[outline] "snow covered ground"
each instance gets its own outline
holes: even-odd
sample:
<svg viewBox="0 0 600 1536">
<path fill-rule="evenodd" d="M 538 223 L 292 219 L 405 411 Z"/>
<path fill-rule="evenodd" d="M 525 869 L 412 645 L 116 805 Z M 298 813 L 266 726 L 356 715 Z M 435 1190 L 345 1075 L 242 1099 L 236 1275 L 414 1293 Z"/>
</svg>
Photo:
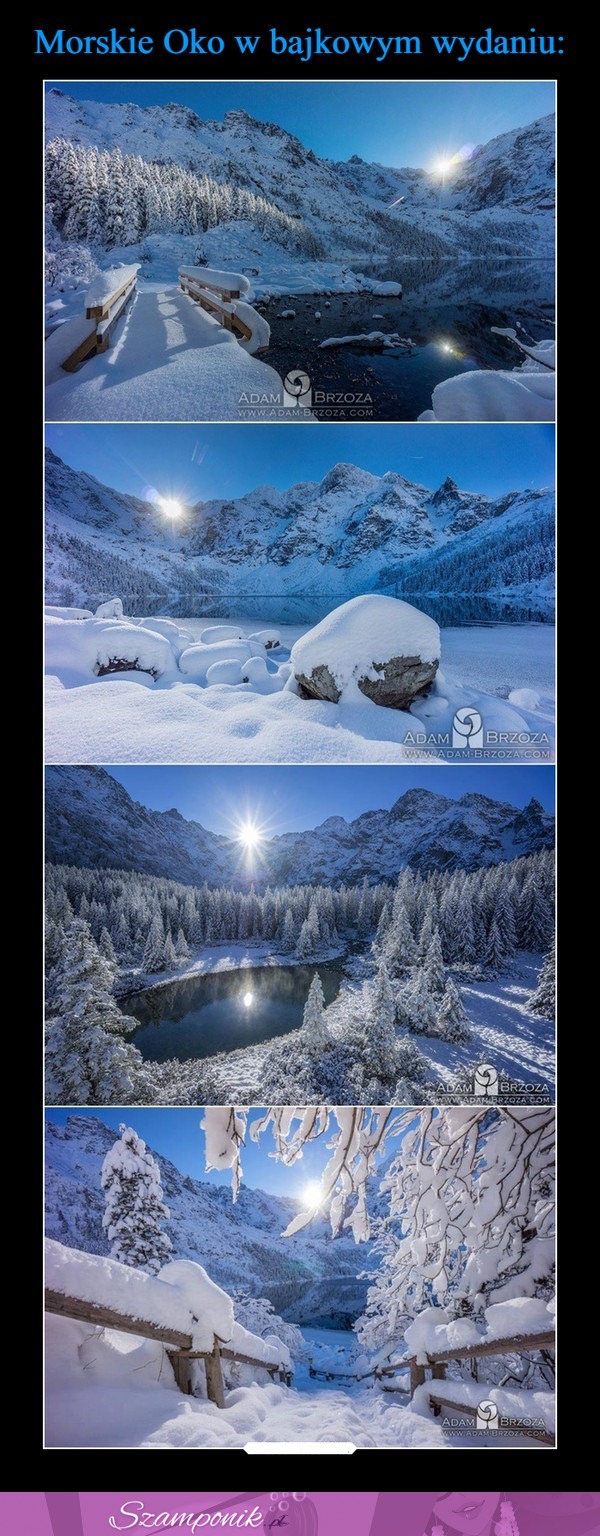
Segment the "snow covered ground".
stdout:
<svg viewBox="0 0 600 1536">
<path fill-rule="evenodd" d="M 155 1349 L 134 1338 L 106 1331 L 101 1371 L 85 1371 L 79 1353 L 90 1328 L 55 1316 L 47 1322 L 47 1353 L 46 1445 L 53 1448 L 238 1449 L 250 1442 L 351 1442 L 359 1448 L 425 1449 L 484 1448 L 507 1444 L 535 1448 L 534 1440 L 473 1433 L 467 1424 L 460 1438 L 448 1436 L 436 1421 L 411 1407 L 407 1397 L 359 1383 L 344 1383 L 344 1388 L 311 1380 L 305 1371 L 292 1389 L 270 1383 L 241 1386 L 227 1392 L 223 1411 L 203 1399 L 182 1395 L 174 1385 L 169 1366 L 162 1373 Z"/>
<path fill-rule="evenodd" d="M 458 974 L 455 978 L 467 1016 L 470 1039 L 462 1044 L 418 1033 L 411 1037 L 438 1080 L 449 1087 L 461 1069 L 471 1063 L 485 1060 L 510 1081 L 546 1086 L 552 1094 L 555 1077 L 554 1023 L 529 1012 L 527 1001 L 537 985 L 542 956 L 519 952 L 500 977 L 483 981 L 467 981 Z M 214 1067 L 215 1079 L 221 1092 L 246 1103 L 255 1102 L 264 1080 L 264 1061 L 270 1045 L 266 1042 L 235 1051 Z M 347 1021 L 361 984 L 349 979 L 327 1009 L 327 1022 L 331 1033 L 343 1039 L 347 1031 Z M 291 1051 L 297 1039 L 296 1033 L 287 1037 Z M 423 1098 L 432 1097 L 430 1089 Z"/>
<path fill-rule="evenodd" d="M 553 631 L 549 625 L 481 626 L 442 632 L 441 666 L 430 694 L 407 711 L 383 708 L 354 690 L 335 704 L 299 698 L 289 674 L 289 653 L 294 642 L 306 632 L 307 625 L 280 626 L 281 647 L 266 653 L 261 645 L 250 641 L 253 664 L 246 682 L 235 680 L 235 669 L 217 669 L 207 682 L 200 652 L 190 648 L 190 638 L 207 630 L 207 620 L 178 620 L 172 644 L 154 628 L 162 621 L 148 620 L 137 626 L 137 641 L 148 645 L 148 665 L 162 674 L 128 670 L 96 677 L 92 668 L 104 655 L 112 621 L 106 619 L 99 639 L 97 622 L 70 621 L 54 616 L 48 619 L 46 733 L 48 762 L 175 762 L 262 763 L 400 762 L 423 751 L 429 761 L 444 758 L 444 734 L 452 740 L 452 723 L 457 709 L 474 709 L 480 713 L 486 731 L 510 732 L 511 743 L 503 754 L 516 759 L 530 754 L 533 746 L 515 741 L 515 733 L 533 736 L 543 758 L 553 739 Z M 209 657 L 214 662 L 242 661 L 237 641 Z M 260 628 L 258 622 L 230 620 L 231 626 L 247 637 Z"/>
</svg>

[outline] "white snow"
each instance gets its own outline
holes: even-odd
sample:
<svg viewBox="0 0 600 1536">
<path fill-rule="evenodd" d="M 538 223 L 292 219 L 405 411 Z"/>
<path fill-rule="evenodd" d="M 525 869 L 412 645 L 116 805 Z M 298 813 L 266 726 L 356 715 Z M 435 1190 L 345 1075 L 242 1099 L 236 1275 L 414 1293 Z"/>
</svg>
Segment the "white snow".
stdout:
<svg viewBox="0 0 600 1536">
<path fill-rule="evenodd" d="M 268 649 L 279 647 L 281 643 L 281 630 L 273 628 L 266 628 L 250 634 L 248 638 L 251 643 L 255 642 Z"/>
<path fill-rule="evenodd" d="M 179 658 L 179 668 L 185 677 L 198 683 L 207 681 L 207 672 L 215 663 L 235 661 L 240 663 L 250 656 L 250 646 L 246 640 L 229 640 L 220 642 L 205 644 L 200 643 L 192 645 L 183 651 Z"/>
<path fill-rule="evenodd" d="M 220 270 L 206 266 L 194 266 L 185 264 L 179 268 L 180 276 L 188 277 L 199 283 L 217 291 L 238 292 L 242 296 L 250 291 L 250 281 L 243 273 L 232 271 Z"/>
<path fill-rule="evenodd" d="M 252 393 L 267 397 L 260 413 L 276 415 L 280 404 L 269 405 L 270 397 L 283 401 L 283 384 L 278 374 L 266 363 L 251 356 L 232 334 L 175 286 L 146 283 L 116 325 L 110 350 L 91 358 L 74 373 L 64 373 L 57 366 L 78 342 L 53 341 L 73 323 L 67 321 L 46 343 L 47 360 L 54 368 L 47 390 L 46 415 L 48 420 L 162 421 L 237 420 L 244 416 L 243 400 Z"/>
<path fill-rule="evenodd" d="M 191 1260 L 173 1260 L 162 1267 L 159 1277 L 159 1283 L 168 1287 L 174 1295 L 178 1307 L 186 1308 L 193 1321 L 193 1337 L 195 1349 L 212 1351 L 215 1336 L 225 1343 L 231 1344 L 234 1330 L 234 1307 L 230 1296 L 212 1281 L 202 1266 Z"/>
<path fill-rule="evenodd" d="M 481 1342 L 481 1333 L 472 1319 L 449 1319 L 447 1312 L 443 1308 L 431 1306 L 424 1309 L 405 1331 L 404 1336 L 409 1355 L 415 1357 L 421 1363 L 426 1363 L 428 1357 L 438 1352 L 444 1352 L 453 1348 L 461 1348 Z"/>
<path fill-rule="evenodd" d="M 352 346 L 379 347 L 410 350 L 413 346 L 412 339 L 402 337 L 397 333 L 386 333 L 378 330 L 370 333 L 351 334 L 339 337 L 328 337 L 320 343 L 319 349 L 334 348 L 347 345 Z"/>
<path fill-rule="evenodd" d="M 271 328 L 264 315 L 260 313 L 251 305 L 239 300 L 234 303 L 235 314 L 252 330 L 251 339 L 238 337 L 239 345 L 252 355 L 259 350 L 267 349 L 270 341 Z"/>
<path fill-rule="evenodd" d="M 157 677 L 174 671 L 174 660 L 172 648 L 168 640 L 154 631 L 147 630 L 138 625 L 116 619 L 103 619 L 75 620 L 46 617 L 46 655 L 49 671 L 57 670 L 75 680 L 88 681 L 98 674 L 98 669 L 108 667 L 115 661 L 129 661 L 132 670 L 139 670 Z"/>
<path fill-rule="evenodd" d="M 295 658 L 319 630 L 295 624 L 248 634 L 248 622 L 209 626 L 194 618 L 175 623 L 169 619 L 100 620 L 80 617 L 89 611 L 64 609 L 47 617 L 47 753 L 49 761 L 175 761 L 254 762 L 259 751 L 263 762 L 400 762 L 408 751 L 433 762 L 444 757 L 444 745 L 437 746 L 433 736 L 451 738 L 454 713 L 460 706 L 478 709 L 487 729 L 531 734 L 550 752 L 553 738 L 553 630 L 547 625 L 474 626 L 442 632 L 443 667 L 428 694 L 407 712 L 374 706 L 350 680 L 337 705 L 299 698 L 288 658 L 290 646 Z M 120 625 L 130 661 L 136 656 L 151 666 L 151 672 L 121 671 L 98 678 L 95 671 Z M 386 613 L 404 609 L 437 636 L 437 625 L 409 605 L 378 594 L 356 599 L 334 611 L 339 615 L 354 604 L 382 606 Z M 507 699 L 517 683 L 530 687 L 540 699 L 536 709 Z M 349 658 L 347 639 L 335 633 L 335 652 L 345 677 Z M 236 681 L 232 668 L 207 680 L 208 668 L 219 662 L 237 662 L 240 670 Z M 204 643 L 211 633 L 231 635 L 230 639 Z M 340 622 L 329 615 L 324 628 Z M 512 757 L 522 755 L 517 743 Z M 101 685 L 102 697 L 92 691 Z"/>
<path fill-rule="evenodd" d="M 211 626 L 203 630 L 199 637 L 200 642 L 204 645 L 216 644 L 233 640 L 244 640 L 244 632 L 241 626 L 235 625 L 225 624 Z"/>
<path fill-rule="evenodd" d="M 45 1241 L 45 1281 L 47 1288 L 61 1294 L 107 1307 L 137 1319 L 188 1334 L 192 1333 L 192 1314 L 184 1293 L 179 1293 L 158 1278 L 108 1258 L 69 1248 L 47 1237 Z"/>
<path fill-rule="evenodd" d="M 432 663 L 440 658 L 440 631 L 436 622 L 411 605 L 398 599 L 377 594 L 368 594 L 350 600 L 334 610 L 293 645 L 290 659 L 295 676 L 301 673 L 309 677 L 320 664 L 328 667 L 342 694 L 347 690 L 358 693 L 351 685 L 363 677 L 376 678 L 375 664 L 387 663 L 394 657 L 418 656 L 425 662 Z"/>
<path fill-rule="evenodd" d="M 135 279 L 140 267 L 140 262 L 128 265 L 121 264 L 99 272 L 94 278 L 87 290 L 85 297 L 85 307 L 89 308 L 101 306 L 113 293 L 130 284 Z"/>
<path fill-rule="evenodd" d="M 114 618 L 123 619 L 123 604 L 120 598 L 116 597 L 102 603 L 96 608 L 94 617 L 98 618 Z"/>
<path fill-rule="evenodd" d="M 45 378 L 46 386 L 53 384 L 60 385 L 65 378 L 73 378 L 77 375 L 64 374 L 63 365 L 82 343 L 96 331 L 96 321 L 92 318 L 87 318 L 85 314 L 74 316 L 60 324 L 45 340 Z"/>
<path fill-rule="evenodd" d="M 55 605 L 45 605 L 45 614 L 49 617 L 72 620 L 77 620 L 92 619 L 93 615 L 91 610 L 73 607 L 67 607 Z"/>
<path fill-rule="evenodd" d="M 553 341 L 542 341 L 529 349 L 527 360 L 512 370 L 473 370 L 444 380 L 435 386 L 432 396 L 432 407 L 418 416 L 420 421 L 443 421 L 447 422 L 470 421 L 553 421 L 555 413 L 555 345 Z M 502 335 L 511 335 L 511 331 L 500 331 Z"/>
<path fill-rule="evenodd" d="M 554 1326 L 554 1304 L 549 1305 L 540 1298 L 521 1296 L 488 1306 L 485 1311 L 485 1338 L 500 1339 L 545 1332 Z"/>
</svg>

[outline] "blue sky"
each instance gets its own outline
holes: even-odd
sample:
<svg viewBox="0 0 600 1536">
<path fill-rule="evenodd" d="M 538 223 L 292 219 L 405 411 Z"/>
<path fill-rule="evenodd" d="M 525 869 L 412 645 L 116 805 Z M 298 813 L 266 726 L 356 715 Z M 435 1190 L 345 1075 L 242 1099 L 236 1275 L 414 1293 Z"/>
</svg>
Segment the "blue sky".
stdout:
<svg viewBox="0 0 600 1536">
<path fill-rule="evenodd" d="M 231 1171 L 206 1173 L 204 1165 L 204 1133 L 199 1129 L 203 1113 L 202 1107 L 145 1109 L 127 1108 L 77 1109 L 76 1115 L 97 1118 L 117 1132 L 122 1121 L 132 1127 L 147 1143 L 151 1149 L 169 1158 L 183 1174 L 227 1188 L 231 1188 Z M 323 1135 L 305 1149 L 302 1160 L 289 1168 L 268 1155 L 274 1149 L 270 1133 L 263 1137 L 258 1147 L 248 1138 L 242 1160 L 245 1182 L 248 1186 L 283 1195 L 302 1198 L 303 1189 L 310 1180 L 319 1179 L 329 1156 L 326 1145 L 329 1135 Z M 46 1111 L 47 1121 L 63 1126 L 74 1110 L 53 1108 Z M 249 1110 L 250 1121 L 257 1118 L 261 1110 Z"/>
<path fill-rule="evenodd" d="M 264 827 L 267 835 L 314 827 L 332 815 L 343 815 L 348 821 L 366 811 L 390 806 L 409 788 L 425 788 L 454 799 L 473 791 L 523 807 L 533 795 L 550 811 L 554 801 L 554 769 L 550 766 L 510 766 L 476 765 L 467 768 L 455 763 L 447 767 L 284 766 L 272 767 L 200 766 L 112 766 L 107 770 L 141 803 L 159 811 L 176 808 L 187 818 L 199 821 L 208 829 L 232 836 L 241 821 L 248 819 Z"/>
<path fill-rule="evenodd" d="M 141 106 L 178 102 L 193 109 L 201 118 L 221 120 L 226 110 L 242 108 L 262 121 L 274 121 L 292 133 L 320 156 L 343 160 L 354 154 L 392 166 L 430 167 L 437 158 L 450 156 L 465 146 L 476 146 L 501 133 L 526 124 L 554 110 L 554 88 L 552 82 L 486 82 L 464 81 L 433 82 L 379 81 L 357 83 L 308 81 L 303 82 L 95 81 L 48 82 L 77 99 L 110 102 L 134 102 Z"/>
<path fill-rule="evenodd" d="M 304 431 L 266 424 L 259 426 L 200 426 L 58 425 L 46 427 L 47 444 L 73 468 L 87 471 L 115 489 L 148 499 L 157 492 L 191 502 L 219 497 L 237 497 L 266 482 L 282 489 L 303 480 L 321 479 L 336 461 L 351 462 L 378 475 L 392 469 L 435 490 L 448 474 L 464 489 L 499 495 L 513 489 L 545 487 L 554 483 L 554 427 L 543 425 L 517 426 L 438 426 L 434 433 L 417 424 L 356 426 L 343 424 Z"/>
</svg>

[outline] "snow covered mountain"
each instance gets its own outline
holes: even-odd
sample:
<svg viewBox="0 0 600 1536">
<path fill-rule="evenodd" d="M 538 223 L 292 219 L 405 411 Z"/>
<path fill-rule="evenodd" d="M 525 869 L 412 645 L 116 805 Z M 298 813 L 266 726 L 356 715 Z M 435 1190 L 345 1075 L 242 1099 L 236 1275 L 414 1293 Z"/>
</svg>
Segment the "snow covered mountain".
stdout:
<svg viewBox="0 0 600 1536">
<path fill-rule="evenodd" d="M 333 816 L 314 829 L 275 836 L 262 846 L 260 866 L 254 871 L 240 871 L 239 844 L 205 829 L 200 823 L 187 820 L 175 809 L 160 813 L 134 802 L 122 785 L 101 767 L 48 767 L 46 778 L 46 834 L 48 858 L 53 862 L 131 869 L 194 884 L 229 883 L 238 888 L 254 877 L 255 886 L 312 883 L 337 885 L 352 880 L 393 878 L 407 865 L 423 871 L 458 868 L 473 869 L 511 859 L 553 845 L 553 818 L 533 797 L 524 810 L 475 792 L 454 800 L 429 790 L 411 789 L 402 794 L 391 808 L 366 812 L 352 822 Z"/>
<path fill-rule="evenodd" d="M 263 484 L 240 498 L 202 501 L 188 507 L 176 533 L 170 532 L 155 505 L 108 488 L 86 472 L 72 469 L 46 449 L 46 570 L 48 602 L 92 606 L 119 591 L 127 612 L 137 615 L 159 611 L 194 615 L 202 593 L 352 595 L 401 582 L 405 563 L 410 560 L 411 581 L 428 591 L 427 560 L 451 547 L 465 567 L 482 555 L 478 590 L 492 590 L 495 582 L 505 590 L 530 578 L 525 552 L 534 535 L 536 548 L 536 583 L 552 574 L 553 491 L 520 489 L 496 498 L 460 489 L 449 476 L 435 492 L 391 470 L 380 477 L 353 465 L 338 462 L 320 482 L 303 482 L 282 490 Z M 541 539 L 541 527 L 549 529 L 547 543 Z M 464 590 L 475 590 L 469 580 Z"/>
<path fill-rule="evenodd" d="M 362 1311 L 368 1282 L 356 1278 L 357 1270 L 368 1267 L 368 1251 L 358 1255 L 353 1238 L 347 1233 L 332 1241 L 327 1219 L 317 1219 L 307 1231 L 283 1242 L 280 1235 L 300 1208 L 297 1200 L 242 1186 L 235 1205 L 230 1190 L 180 1173 L 174 1164 L 150 1148 L 159 1165 L 165 1199 L 172 1215 L 168 1227 L 173 1246 L 173 1258 L 188 1258 L 203 1264 L 214 1281 L 228 1290 L 239 1288 L 271 1300 L 277 1312 L 291 1320 L 307 1324 L 325 1320 L 342 1327 Z M 105 1197 L 100 1185 L 100 1168 L 118 1133 L 95 1117 L 73 1113 L 62 1127 L 49 1122 L 46 1127 L 46 1235 L 70 1246 L 105 1255 L 109 1247 L 101 1225 Z M 202 1168 L 203 1142 L 198 1131 L 198 1170 Z"/>
<path fill-rule="evenodd" d="M 390 168 L 364 162 L 356 155 L 344 163 L 320 158 L 296 137 L 275 123 L 262 122 L 241 109 L 228 110 L 221 121 L 202 120 L 194 111 L 179 104 L 140 107 L 132 103 L 82 102 L 53 89 L 46 95 L 46 132 L 49 140 L 60 138 L 74 145 L 106 151 L 122 150 L 126 156 L 161 165 L 173 164 L 224 186 L 243 187 L 304 224 L 330 254 L 388 253 L 435 256 L 521 251 L 531 254 L 551 247 L 554 186 L 554 119 L 551 115 L 502 135 L 481 146 L 442 179 L 426 170 Z M 237 253 L 235 220 L 223 220 L 220 232 L 222 260 Z M 250 246 L 253 253 L 268 262 L 269 254 L 259 239 Z M 218 254 L 212 242 L 210 256 Z"/>
</svg>

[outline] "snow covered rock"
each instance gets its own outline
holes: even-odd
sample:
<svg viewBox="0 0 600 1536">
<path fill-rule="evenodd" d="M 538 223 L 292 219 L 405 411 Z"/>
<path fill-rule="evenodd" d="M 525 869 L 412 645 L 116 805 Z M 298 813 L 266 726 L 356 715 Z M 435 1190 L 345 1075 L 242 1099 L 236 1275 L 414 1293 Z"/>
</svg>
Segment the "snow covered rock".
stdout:
<svg viewBox="0 0 600 1536">
<path fill-rule="evenodd" d="M 221 643 L 207 644 L 197 643 L 184 650 L 179 658 L 179 669 L 189 680 L 205 684 L 208 670 L 215 664 L 224 661 L 237 661 L 238 665 L 250 656 L 250 646 L 246 640 L 229 640 Z"/>
<path fill-rule="evenodd" d="M 222 684 L 233 686 L 240 683 L 241 675 L 239 661 L 223 659 L 212 663 L 209 667 L 206 674 L 206 682 L 207 686 Z"/>
<path fill-rule="evenodd" d="M 93 617 L 91 610 L 87 609 L 46 604 L 45 609 L 45 613 L 47 617 L 69 620 L 87 620 Z"/>
<path fill-rule="evenodd" d="M 102 677 L 108 674 L 135 671 L 147 673 L 155 680 L 166 672 L 172 672 L 174 665 L 173 652 L 169 642 L 166 638 L 139 625 L 115 619 L 101 619 L 75 620 L 46 617 L 46 665 L 49 672 L 89 681 L 91 677 Z"/>
<path fill-rule="evenodd" d="M 95 611 L 95 618 L 112 618 L 123 619 L 123 604 L 120 598 L 116 597 L 100 604 Z"/>
<path fill-rule="evenodd" d="M 436 622 L 407 603 L 391 597 L 371 594 L 354 598 L 337 608 L 293 645 L 291 656 L 292 670 L 301 695 L 337 703 L 345 692 L 351 694 L 356 687 L 376 704 L 404 711 L 434 681 L 440 658 L 440 631 Z"/>
<path fill-rule="evenodd" d="M 231 641 L 240 641 L 245 638 L 242 630 L 239 626 L 225 625 L 215 625 L 203 630 L 200 636 L 200 643 L 204 645 L 214 644 Z"/>
<path fill-rule="evenodd" d="M 262 646 L 267 650 L 280 646 L 281 640 L 280 632 L 276 629 L 263 629 L 248 636 L 248 639 L 251 644 L 255 642 Z"/>
</svg>

